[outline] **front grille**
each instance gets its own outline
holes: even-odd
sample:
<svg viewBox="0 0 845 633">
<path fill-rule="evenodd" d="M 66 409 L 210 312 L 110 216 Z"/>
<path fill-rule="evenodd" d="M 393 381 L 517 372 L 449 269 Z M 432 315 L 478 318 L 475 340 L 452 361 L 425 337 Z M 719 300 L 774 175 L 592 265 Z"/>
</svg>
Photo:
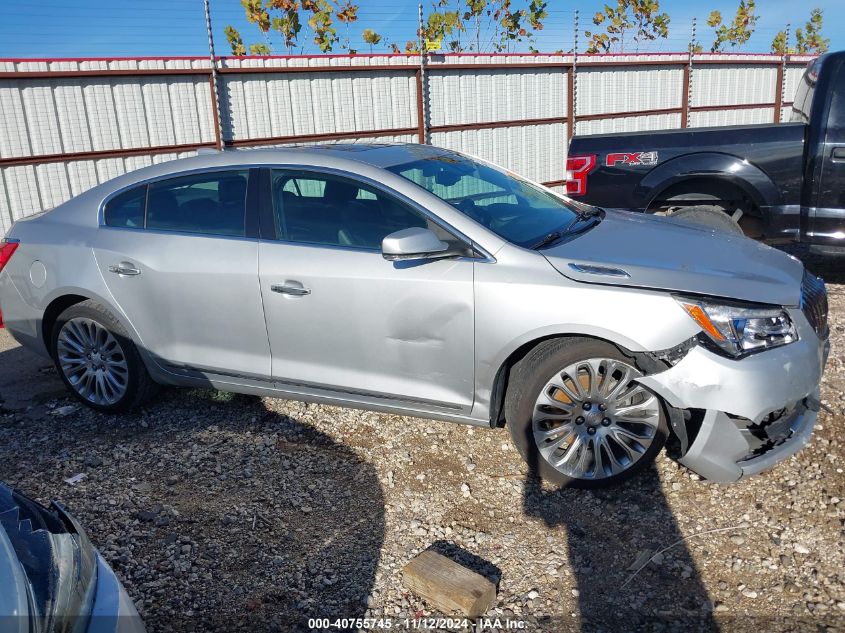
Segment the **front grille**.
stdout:
<svg viewBox="0 0 845 633">
<path fill-rule="evenodd" d="M 828 338 L 828 301 L 826 288 L 823 280 L 805 270 L 802 283 L 801 302 L 801 309 L 816 333 L 822 338 Z"/>
</svg>

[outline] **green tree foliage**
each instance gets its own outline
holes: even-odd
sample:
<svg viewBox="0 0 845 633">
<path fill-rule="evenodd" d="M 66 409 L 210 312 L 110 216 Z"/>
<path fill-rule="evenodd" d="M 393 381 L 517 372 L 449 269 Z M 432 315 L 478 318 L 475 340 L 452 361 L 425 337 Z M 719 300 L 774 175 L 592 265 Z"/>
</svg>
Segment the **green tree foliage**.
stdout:
<svg viewBox="0 0 845 633">
<path fill-rule="evenodd" d="M 435 41 L 442 41 L 448 36 L 454 33 L 458 33 L 464 30 L 464 26 L 461 21 L 459 11 L 440 11 L 436 8 L 446 7 L 446 0 L 440 0 L 433 11 L 428 14 L 425 22 L 423 28 L 422 36 L 424 40 Z"/>
<path fill-rule="evenodd" d="M 454 34 L 459 38 L 454 42 L 450 42 L 446 45 L 460 49 L 459 33 L 465 30 L 458 10 L 450 11 L 440 10 L 448 5 L 448 0 L 439 0 L 432 4 L 432 10 L 427 14 L 422 29 L 417 29 L 417 37 L 427 41 L 438 41 L 443 42 L 447 36 Z M 420 52 L 419 40 L 407 40 L 405 46 L 405 53 L 416 54 Z M 399 47 L 394 45 L 394 51 Z"/>
<path fill-rule="evenodd" d="M 307 22 L 314 34 L 313 40 L 320 52 L 325 53 L 331 52 L 334 44 L 338 41 L 337 33 L 332 16 L 334 9 L 328 0 L 303 0 L 303 8 L 312 13 Z"/>
<path fill-rule="evenodd" d="M 795 45 L 790 47 L 786 30 L 778 32 L 772 42 L 771 51 L 778 54 L 823 54 L 829 50 L 830 40 L 822 37 L 821 32 L 823 25 L 823 17 L 821 8 L 813 8 L 810 17 L 803 28 L 795 29 Z"/>
<path fill-rule="evenodd" d="M 787 54 L 792 54 L 796 51 L 788 45 L 788 36 L 786 31 L 782 30 L 777 33 L 773 39 L 771 46 L 771 52 L 782 55 Z"/>
<path fill-rule="evenodd" d="M 271 24 L 270 17 L 261 0 L 240 0 L 245 12 L 247 21 L 252 24 L 256 24 L 261 32 L 265 34 L 268 32 Z"/>
<path fill-rule="evenodd" d="M 227 26 L 224 32 L 231 49 L 233 56 L 242 56 L 246 55 L 246 49 L 241 36 L 238 30 L 231 26 Z"/>
<path fill-rule="evenodd" d="M 481 26 L 486 13 L 489 18 L 491 11 L 489 8 L 489 4 L 487 0 L 466 0 L 466 5 L 467 9 L 463 15 L 464 22 L 473 22 L 474 34 L 473 40 L 475 45 L 474 50 L 479 53 L 481 46 Z"/>
<path fill-rule="evenodd" d="M 668 37 L 670 18 L 668 14 L 660 11 L 659 0 L 634 0 L 631 5 L 635 27 L 634 44 L 637 52 L 641 43 Z"/>
<path fill-rule="evenodd" d="M 823 17 L 821 8 L 816 8 L 811 11 L 811 16 L 803 30 L 800 28 L 796 29 L 796 48 L 798 53 L 803 54 L 821 54 L 829 51 L 830 40 L 822 37 L 821 32 L 823 25 Z"/>
<path fill-rule="evenodd" d="M 747 43 L 754 31 L 758 18 L 755 14 L 755 0 L 740 0 L 734 19 L 730 24 L 724 23 L 720 11 L 712 11 L 707 21 L 708 25 L 715 29 L 715 37 L 710 52 L 722 52 L 727 44 L 732 48 L 740 47 Z"/>
<path fill-rule="evenodd" d="M 355 53 L 350 47 L 349 32 L 349 25 L 357 20 L 358 5 L 353 4 L 351 0 L 241 0 L 247 22 L 256 25 L 264 40 L 264 44 L 253 44 L 248 47 L 250 54 L 271 54 L 273 50 L 271 39 L 271 31 L 278 33 L 287 52 L 291 53 L 300 42 L 299 38 L 304 21 L 313 33 L 313 40 L 319 50 L 324 53 L 331 52 L 339 40 L 335 23 L 345 24 L 347 37 L 341 47 Z M 234 55 L 245 55 L 247 50 L 237 30 L 229 25 L 226 30 L 228 40 Z"/>
<path fill-rule="evenodd" d="M 351 48 L 350 42 L 349 29 L 350 24 L 357 21 L 358 17 L 357 16 L 358 6 L 351 3 L 351 0 L 345 0 L 342 4 L 338 4 L 338 9 L 336 15 L 337 21 L 345 25 L 345 42 L 342 46 L 351 54 L 358 52 Z"/>
<path fill-rule="evenodd" d="M 584 31 L 589 40 L 587 53 L 625 52 L 626 37 L 632 37 L 636 51 L 645 42 L 668 37 L 670 18 L 668 14 L 660 11 L 660 0 L 617 0 L 616 5 L 607 5 L 593 16 L 593 24 L 604 27 L 604 32 Z"/>
<path fill-rule="evenodd" d="M 538 0 L 531 0 L 522 8 L 515 8 L 511 0 L 500 0 L 500 5 L 493 13 L 493 18 L 497 23 L 497 31 L 500 35 L 498 41 L 493 43 L 496 50 L 510 52 L 512 44 L 516 44 L 526 40 L 531 40 L 534 31 L 542 30 L 544 21 L 548 15 L 546 8 L 549 3 Z"/>
<path fill-rule="evenodd" d="M 279 33 L 281 37 L 288 54 L 291 54 L 297 42 L 297 38 L 301 30 L 302 26 L 299 15 L 300 3 L 290 0 L 271 0 L 266 4 L 269 8 L 274 9 L 281 14 L 278 16 L 273 16 L 271 20 L 271 28 Z"/>
<path fill-rule="evenodd" d="M 382 38 L 382 36 L 376 32 L 371 29 L 365 28 L 362 34 L 362 38 L 364 42 L 370 45 L 370 52 L 372 53 L 374 46 L 379 44 Z"/>
</svg>

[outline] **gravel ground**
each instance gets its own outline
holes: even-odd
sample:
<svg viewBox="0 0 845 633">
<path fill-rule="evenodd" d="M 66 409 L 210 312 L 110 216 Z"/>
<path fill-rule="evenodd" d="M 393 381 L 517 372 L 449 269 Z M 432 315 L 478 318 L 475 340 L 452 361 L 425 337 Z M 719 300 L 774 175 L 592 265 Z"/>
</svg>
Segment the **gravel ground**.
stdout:
<svg viewBox="0 0 845 633">
<path fill-rule="evenodd" d="M 79 407 L 67 396 L 50 364 L 25 352 L 0 330 L 0 478 L 41 500 L 59 499 L 79 518 L 136 603 L 149 631 L 308 630 L 307 617 L 390 617 L 394 629 L 403 629 L 404 619 L 438 614 L 402 588 L 400 569 L 418 552 L 430 547 L 449 554 L 498 582 L 498 598 L 488 617 L 508 618 L 530 631 L 654 629 L 754 631 L 845 630 L 845 443 L 845 286 L 841 263 L 809 262 L 829 278 L 833 348 L 823 386 L 823 399 L 836 415 L 822 414 L 809 447 L 771 472 L 731 486 L 709 485 L 665 455 L 629 484 L 607 491 L 552 491 L 530 478 L 505 429 L 490 430 L 290 401 L 244 397 L 199 390 L 165 390 L 155 404 L 136 414 L 110 417 Z M 88 476 L 75 486 L 62 481 L 81 472 Z M 668 547 L 635 575 L 645 558 Z"/>
</svg>

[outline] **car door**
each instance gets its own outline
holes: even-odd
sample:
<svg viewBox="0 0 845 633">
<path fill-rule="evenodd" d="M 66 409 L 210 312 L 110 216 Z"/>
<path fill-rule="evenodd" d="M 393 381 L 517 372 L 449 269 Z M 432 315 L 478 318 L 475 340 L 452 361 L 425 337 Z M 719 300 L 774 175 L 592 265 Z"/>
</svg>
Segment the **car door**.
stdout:
<svg viewBox="0 0 845 633">
<path fill-rule="evenodd" d="M 313 388 L 345 393 L 354 398 L 386 398 L 424 407 L 469 410 L 473 401 L 474 319 L 472 251 L 456 241 L 453 235 L 396 197 L 356 178 L 318 171 L 268 170 L 264 176 L 273 225 L 269 231 L 275 238 L 260 243 L 260 278 L 271 348 L 273 377 L 285 388 Z M 428 227 L 463 250 L 467 256 L 441 260 L 394 262 L 383 259 L 380 249 L 383 236 L 410 226 Z"/>
<path fill-rule="evenodd" d="M 818 110 L 825 118 L 823 135 L 819 139 L 818 151 L 815 159 L 819 165 L 812 216 L 811 233 L 815 242 L 839 245 L 845 243 L 845 90 L 842 86 L 845 81 L 845 62 L 840 62 L 829 69 L 831 77 L 826 86 L 829 102 L 828 108 Z M 816 90 L 817 95 L 821 88 Z"/>
<path fill-rule="evenodd" d="M 270 355 L 258 278 L 258 252 L 257 223 L 249 190 L 250 170 L 229 169 L 185 175 L 151 182 L 120 194 L 105 203 L 95 253 L 99 268 L 115 301 L 134 326 L 145 349 L 167 365 L 200 372 L 270 378 Z"/>
</svg>

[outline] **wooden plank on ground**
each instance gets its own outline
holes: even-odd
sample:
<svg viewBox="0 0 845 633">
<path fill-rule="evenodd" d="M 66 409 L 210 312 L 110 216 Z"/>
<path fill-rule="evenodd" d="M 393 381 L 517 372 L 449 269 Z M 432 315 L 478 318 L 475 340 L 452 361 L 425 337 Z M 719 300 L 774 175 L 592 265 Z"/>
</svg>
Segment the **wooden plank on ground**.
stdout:
<svg viewBox="0 0 845 633">
<path fill-rule="evenodd" d="M 477 617 L 488 611 L 495 601 L 496 595 L 495 585 L 486 578 L 431 550 L 426 550 L 410 561 L 403 570 L 403 583 L 408 589 L 445 614 L 459 614 L 469 617 Z"/>
</svg>

